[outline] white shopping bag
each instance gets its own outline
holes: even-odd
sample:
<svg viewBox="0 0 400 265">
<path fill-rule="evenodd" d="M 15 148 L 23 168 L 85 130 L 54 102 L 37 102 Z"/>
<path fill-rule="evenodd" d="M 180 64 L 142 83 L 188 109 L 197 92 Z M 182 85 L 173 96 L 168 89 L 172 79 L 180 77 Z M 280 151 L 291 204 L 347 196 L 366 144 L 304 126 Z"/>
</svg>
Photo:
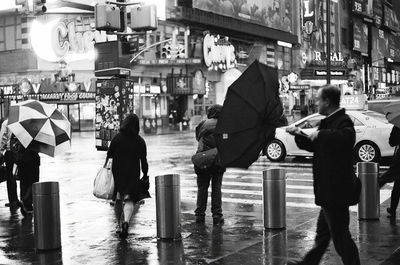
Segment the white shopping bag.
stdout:
<svg viewBox="0 0 400 265">
<path fill-rule="evenodd" d="M 114 180 L 110 166 L 105 167 L 107 168 L 101 167 L 98 171 L 96 177 L 94 181 L 94 186 L 93 193 L 95 197 L 102 199 L 112 199 L 112 198 L 114 191 Z"/>
</svg>

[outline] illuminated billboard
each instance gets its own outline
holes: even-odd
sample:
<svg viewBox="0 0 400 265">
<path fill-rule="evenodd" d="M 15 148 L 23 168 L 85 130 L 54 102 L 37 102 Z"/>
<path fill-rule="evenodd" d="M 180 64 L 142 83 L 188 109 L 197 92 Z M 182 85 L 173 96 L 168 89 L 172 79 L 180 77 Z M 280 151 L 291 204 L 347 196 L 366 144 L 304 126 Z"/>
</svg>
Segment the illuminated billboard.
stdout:
<svg viewBox="0 0 400 265">
<path fill-rule="evenodd" d="M 193 8 L 199 9 L 210 12 L 251 22 L 263 25 L 272 28 L 287 32 L 293 33 L 294 31 L 295 12 L 294 0 L 223 0 L 219 1 L 201 0 L 193 0 Z"/>
</svg>

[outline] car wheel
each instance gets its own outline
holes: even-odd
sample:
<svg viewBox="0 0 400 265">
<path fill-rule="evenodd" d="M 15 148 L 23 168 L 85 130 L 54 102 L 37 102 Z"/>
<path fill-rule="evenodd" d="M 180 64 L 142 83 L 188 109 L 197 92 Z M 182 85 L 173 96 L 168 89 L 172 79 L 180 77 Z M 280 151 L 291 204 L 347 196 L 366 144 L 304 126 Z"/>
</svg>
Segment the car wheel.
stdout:
<svg viewBox="0 0 400 265">
<path fill-rule="evenodd" d="M 284 159 L 286 155 L 286 151 L 284 146 L 282 142 L 278 140 L 274 139 L 267 145 L 265 152 L 266 155 L 269 160 L 275 162 L 284 160 Z"/>
<path fill-rule="evenodd" d="M 366 162 L 376 162 L 380 157 L 380 151 L 378 147 L 374 143 L 366 141 L 367 142 L 361 142 L 356 145 L 355 150 L 355 156 L 357 160 L 357 161 Z"/>
</svg>

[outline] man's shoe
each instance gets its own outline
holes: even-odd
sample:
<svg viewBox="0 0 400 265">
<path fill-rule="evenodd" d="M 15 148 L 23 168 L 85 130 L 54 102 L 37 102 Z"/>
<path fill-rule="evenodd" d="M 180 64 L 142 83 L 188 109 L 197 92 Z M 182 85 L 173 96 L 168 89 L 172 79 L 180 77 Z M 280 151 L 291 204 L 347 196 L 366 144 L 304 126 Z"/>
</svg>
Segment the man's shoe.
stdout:
<svg viewBox="0 0 400 265">
<path fill-rule="evenodd" d="M 395 218 L 396 216 L 396 211 L 391 209 L 390 207 L 388 208 L 387 209 L 387 213 L 390 215 L 387 217 L 391 218 Z"/>
<path fill-rule="evenodd" d="M 123 222 L 122 224 L 122 228 L 120 233 L 119 234 L 120 238 L 123 239 L 127 238 L 128 234 L 128 230 L 129 226 L 128 222 Z"/>
<path fill-rule="evenodd" d="M 25 218 L 28 214 L 22 202 L 20 200 L 19 202 L 20 210 L 22 215 L 23 215 Z"/>
<path fill-rule="evenodd" d="M 196 216 L 196 224 L 204 224 L 205 222 L 205 217 L 203 216 Z"/>
<path fill-rule="evenodd" d="M 215 217 L 217 218 L 213 218 L 213 225 L 223 225 L 224 223 L 224 219 L 221 217 Z"/>
<path fill-rule="evenodd" d="M 6 203 L 5 206 L 6 207 L 14 208 L 18 208 L 19 206 L 19 201 L 18 200 L 10 203 Z"/>
</svg>

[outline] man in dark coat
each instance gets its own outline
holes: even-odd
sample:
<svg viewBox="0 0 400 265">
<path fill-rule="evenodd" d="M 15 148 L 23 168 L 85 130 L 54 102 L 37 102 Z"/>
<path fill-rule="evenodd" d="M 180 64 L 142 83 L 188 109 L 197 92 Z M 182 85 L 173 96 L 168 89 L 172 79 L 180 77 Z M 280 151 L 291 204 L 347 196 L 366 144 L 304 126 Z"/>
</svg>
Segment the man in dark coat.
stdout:
<svg viewBox="0 0 400 265">
<path fill-rule="evenodd" d="M 195 166 L 195 172 L 197 175 L 197 184 L 198 188 L 197 197 L 197 207 L 195 211 L 196 222 L 201 224 L 205 222 L 205 213 L 207 205 L 208 189 L 211 180 L 212 189 L 211 190 L 211 208 L 213 219 L 213 225 L 220 225 L 224 223 L 222 211 L 222 198 L 221 190 L 223 174 L 226 170 L 220 166 L 216 164 L 211 167 L 206 169 L 199 168 Z M 202 152 L 216 147 L 216 141 L 214 135 L 217 120 L 221 111 L 222 107 L 221 105 L 212 105 L 207 112 L 207 119 L 202 121 L 196 128 L 196 140 L 199 142 L 197 152 Z"/>
<path fill-rule="evenodd" d="M 391 203 L 389 208 L 386 209 L 392 219 L 395 221 L 396 215 L 396 210 L 399 202 L 400 196 L 400 153 L 399 149 L 400 141 L 400 128 L 393 126 L 389 139 L 389 145 L 393 147 L 396 146 L 395 150 L 390 167 L 379 179 L 379 186 L 381 187 L 385 185 L 386 183 L 394 181 L 394 185 L 392 189 L 391 198 Z"/>
<path fill-rule="evenodd" d="M 355 132 L 353 123 L 349 116 L 345 114 L 345 109 L 339 108 L 340 100 L 340 90 L 334 86 L 329 85 L 321 88 L 318 92 L 318 101 L 319 113 L 327 116 L 321 123 L 317 131 L 308 136 L 301 135 L 299 127 L 290 127 L 287 131 L 295 136 L 296 143 L 300 148 L 314 153 L 313 160 L 313 180 L 315 199 L 315 203 L 321 207 L 318 219 L 317 228 L 317 233 L 314 246 L 306 255 L 301 262 L 290 262 L 287 264 L 317 264 L 318 265 L 332 238 L 336 250 L 341 257 L 344 264 L 360 264 L 358 249 L 351 236 L 349 229 L 349 206 L 353 204 L 352 200 L 352 196 L 354 189 L 353 147 L 355 142 Z"/>
</svg>

